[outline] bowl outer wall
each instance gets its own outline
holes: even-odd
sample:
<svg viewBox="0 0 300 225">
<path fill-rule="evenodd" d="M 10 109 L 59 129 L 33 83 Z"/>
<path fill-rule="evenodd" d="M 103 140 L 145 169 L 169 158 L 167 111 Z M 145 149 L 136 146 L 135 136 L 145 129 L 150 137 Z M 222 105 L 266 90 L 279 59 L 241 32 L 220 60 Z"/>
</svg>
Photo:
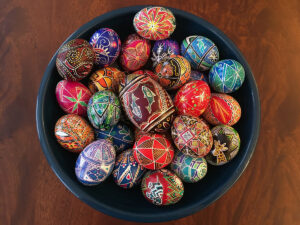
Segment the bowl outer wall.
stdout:
<svg viewBox="0 0 300 225">
<path fill-rule="evenodd" d="M 205 27 L 210 34 L 218 37 L 218 41 L 225 43 L 231 49 L 232 58 L 236 58 L 245 67 L 246 77 L 249 83 L 251 91 L 251 101 L 255 107 L 252 110 L 251 118 L 253 122 L 249 130 L 252 131 L 247 145 L 243 147 L 246 151 L 235 170 L 228 179 L 219 186 L 204 197 L 200 201 L 192 202 L 179 209 L 174 208 L 174 210 L 166 211 L 162 208 L 160 213 L 152 213 L 130 212 L 126 210 L 117 209 L 101 202 L 86 193 L 82 191 L 77 181 L 71 178 L 59 164 L 54 153 L 51 149 L 49 142 L 49 137 L 47 137 L 45 126 L 45 96 L 47 92 L 46 88 L 52 74 L 53 68 L 56 70 L 55 61 L 58 51 L 53 56 L 45 71 L 38 94 L 36 109 L 36 121 L 38 134 L 42 149 L 53 171 L 65 186 L 77 197 L 97 210 L 109 215 L 122 219 L 139 222 L 160 222 L 178 219 L 194 213 L 204 208 L 222 196 L 239 178 L 247 166 L 255 149 L 259 134 L 260 120 L 260 107 L 259 96 L 257 86 L 249 65 L 242 54 L 232 41 L 222 32 L 214 26 L 206 21 L 192 14 L 176 9 L 168 7 L 176 16 L 183 17 L 190 21 L 195 25 L 200 24 Z M 85 24 L 67 38 L 63 44 L 72 39 L 79 37 L 92 27 L 97 27 L 97 23 L 128 14 L 137 12 L 147 6 L 134 6 L 119 9 L 109 12 L 98 17 Z"/>
</svg>

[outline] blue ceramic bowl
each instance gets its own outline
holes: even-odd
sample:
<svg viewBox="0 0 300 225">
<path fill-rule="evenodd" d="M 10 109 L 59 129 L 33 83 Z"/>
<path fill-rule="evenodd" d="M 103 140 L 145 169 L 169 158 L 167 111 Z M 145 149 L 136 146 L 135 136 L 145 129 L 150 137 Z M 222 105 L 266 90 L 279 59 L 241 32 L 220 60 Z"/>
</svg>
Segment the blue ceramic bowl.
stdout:
<svg viewBox="0 0 300 225">
<path fill-rule="evenodd" d="M 195 184 L 184 184 L 185 188 L 184 196 L 180 202 L 172 206 L 164 207 L 156 207 L 144 199 L 139 187 L 129 190 L 124 190 L 115 185 L 111 177 L 103 183 L 94 187 L 85 187 L 77 181 L 74 170 L 76 155 L 63 150 L 56 141 L 54 134 L 54 127 L 57 120 L 63 113 L 56 101 L 55 88 L 60 79 L 55 64 L 56 52 L 46 69 L 38 94 L 36 110 L 36 118 L 38 134 L 43 151 L 52 169 L 64 185 L 76 196 L 84 202 L 103 213 L 122 219 L 143 222 L 155 222 L 172 220 L 187 216 L 204 208 L 222 196 L 238 179 L 245 169 L 254 151 L 259 134 L 260 116 L 260 105 L 258 91 L 253 75 L 249 66 L 242 54 L 230 39 L 218 29 L 211 24 L 200 18 L 189 13 L 176 9 L 171 9 L 176 17 L 177 27 L 172 37 L 180 42 L 187 36 L 197 34 L 207 37 L 213 41 L 218 47 L 220 52 L 220 59 L 230 58 L 238 61 L 245 67 L 246 77 L 243 86 L 233 95 L 238 101 L 243 109 L 241 119 L 235 127 L 239 133 L 242 141 L 239 153 L 231 162 L 221 167 L 209 166 L 207 175 L 202 181 Z M 65 42 L 75 38 L 83 38 L 88 40 L 95 30 L 104 27 L 112 28 L 119 34 L 122 41 L 128 35 L 135 32 L 132 23 L 134 14 L 146 6 L 136 6 L 116 10 L 100 16 L 82 26 L 69 37 Z"/>
</svg>

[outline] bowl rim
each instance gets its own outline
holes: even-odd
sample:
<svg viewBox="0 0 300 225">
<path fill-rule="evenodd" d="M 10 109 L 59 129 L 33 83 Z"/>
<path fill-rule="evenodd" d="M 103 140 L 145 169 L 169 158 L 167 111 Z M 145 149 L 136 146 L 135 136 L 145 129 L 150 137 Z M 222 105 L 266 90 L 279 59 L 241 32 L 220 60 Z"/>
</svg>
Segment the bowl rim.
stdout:
<svg viewBox="0 0 300 225">
<path fill-rule="evenodd" d="M 163 222 L 178 219 L 192 214 L 208 206 L 217 200 L 230 189 L 243 173 L 249 163 L 255 149 L 258 140 L 260 127 L 260 103 L 258 90 L 256 82 L 250 67 L 245 58 L 238 48 L 223 32 L 213 25 L 205 20 L 189 12 L 170 7 L 162 6 L 169 9 L 174 13 L 193 21 L 199 21 L 206 26 L 206 28 L 219 37 L 222 41 L 226 42 L 239 58 L 241 58 L 249 72 L 247 75 L 250 85 L 253 89 L 253 94 L 254 104 L 256 105 L 254 113 L 254 121 L 255 121 L 253 134 L 250 138 L 249 144 L 245 148 L 247 152 L 241 161 L 236 170 L 226 182 L 212 193 L 206 196 L 203 201 L 191 204 L 179 210 L 175 210 L 171 212 L 166 212 L 159 215 L 137 213 L 119 210 L 97 201 L 74 185 L 74 181 L 61 169 L 52 151 L 48 150 L 50 147 L 45 131 L 44 116 L 44 104 L 43 100 L 46 93 L 45 87 L 51 76 L 51 71 L 54 65 L 55 68 L 55 62 L 59 49 L 55 53 L 52 57 L 44 73 L 38 93 L 36 107 L 36 123 L 38 135 L 42 149 L 50 166 L 55 174 L 71 193 L 84 202 L 95 209 L 111 216 L 121 219 L 138 222 Z M 61 45 L 72 39 L 76 38 L 87 31 L 90 27 L 95 26 L 102 20 L 106 20 L 112 17 L 117 17 L 128 13 L 137 12 L 145 7 L 149 7 L 152 5 L 139 5 L 121 8 L 108 12 L 97 17 L 86 23 L 68 37 Z"/>
</svg>

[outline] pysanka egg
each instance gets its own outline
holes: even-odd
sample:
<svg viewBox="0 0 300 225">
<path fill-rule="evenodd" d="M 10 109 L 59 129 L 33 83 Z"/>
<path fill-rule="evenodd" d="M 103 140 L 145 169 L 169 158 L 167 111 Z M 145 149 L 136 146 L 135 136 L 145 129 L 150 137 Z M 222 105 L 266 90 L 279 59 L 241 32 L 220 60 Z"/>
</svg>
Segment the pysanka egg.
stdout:
<svg viewBox="0 0 300 225">
<path fill-rule="evenodd" d="M 116 184 L 123 188 L 132 188 L 132 187 L 140 182 L 143 175 L 146 170 L 145 168 L 138 164 L 133 155 L 133 153 L 132 149 L 128 149 L 117 156 L 117 157 L 113 172 L 112 171 L 113 178 Z"/>
<path fill-rule="evenodd" d="M 56 89 L 56 98 L 59 105 L 63 110 L 65 112 L 69 114 L 76 114 L 82 116 L 86 116 L 87 114 L 87 106 L 88 102 L 92 95 L 92 94 L 89 90 L 89 89 L 79 82 L 74 81 L 62 80 L 57 84 Z"/>
<path fill-rule="evenodd" d="M 88 104 L 88 108 L 87 112 L 89 120 L 93 126 L 94 128 L 103 129 L 108 129 L 112 126 L 118 123 L 119 119 L 120 119 L 121 109 L 120 103 L 118 98 L 113 92 L 109 91 L 99 91 L 94 94 L 90 99 Z"/>
<path fill-rule="evenodd" d="M 176 175 L 180 178 L 185 182 L 190 183 L 194 183 L 199 181 L 204 178 L 207 172 L 207 163 L 205 159 L 203 158 L 196 158 L 186 155 L 179 151 L 175 154 L 175 155 L 173 160 L 170 166 L 171 166 L 172 171 L 174 171 Z"/>
<path fill-rule="evenodd" d="M 226 59 L 218 62 L 212 67 L 209 73 L 209 82 L 211 86 L 215 91 L 223 93 L 231 93 L 239 89 L 243 83 L 245 78 L 245 72 L 243 66 L 238 62 L 234 60 L 230 59 Z"/>
<path fill-rule="evenodd" d="M 176 94 L 175 98 L 174 99 L 174 104 L 179 114 L 183 115 L 189 115 L 199 117 L 206 109 L 209 103 L 211 92 L 210 94 L 210 89 L 207 83 L 203 81 L 195 80 L 197 81 L 191 81 L 187 83 L 182 87 L 179 90 Z"/>
<path fill-rule="evenodd" d="M 191 71 L 190 80 L 188 81 L 199 80 L 203 81 L 207 83 L 208 83 L 208 79 L 206 75 L 202 72 L 194 70 Z"/>
<path fill-rule="evenodd" d="M 122 47 L 122 51 L 120 57 L 120 62 L 122 66 L 125 70 L 131 71 L 135 71 L 138 70 L 146 64 L 148 60 L 149 59 L 151 46 L 149 40 L 147 40 L 143 38 L 137 38 L 138 35 L 134 34 L 129 36 L 129 40 L 126 40 Z"/>
<path fill-rule="evenodd" d="M 151 59 L 153 63 L 153 67 L 155 68 L 157 64 L 161 62 L 162 60 L 166 60 L 170 58 L 170 56 L 174 55 L 178 55 L 180 54 L 180 50 L 178 42 L 174 40 L 170 39 L 166 39 L 164 40 L 160 40 L 156 41 L 153 47 L 152 51 L 152 55 Z"/>
<path fill-rule="evenodd" d="M 111 141 L 112 141 L 114 147 L 117 153 L 132 147 L 134 143 L 134 136 L 133 132 L 129 126 L 122 122 L 118 123 L 107 130 L 105 130 L 95 129 L 95 133 L 96 139 L 107 139 Z"/>
<path fill-rule="evenodd" d="M 179 150 L 185 154 L 194 157 L 204 157 L 210 151 L 213 144 L 213 138 L 210 130 L 208 126 L 202 121 L 196 117 L 184 115 L 180 115 L 175 118 L 172 125 L 171 129 L 171 133 L 174 143 Z"/>
<path fill-rule="evenodd" d="M 174 55 L 168 59 L 164 60 L 157 64 L 156 68 L 155 69 L 155 73 L 157 77 L 156 81 L 158 81 L 165 89 L 169 90 L 173 90 L 177 89 L 187 82 L 188 81 L 190 77 L 191 69 L 189 62 L 183 57 L 179 55 Z"/>
<path fill-rule="evenodd" d="M 124 82 L 120 84 L 119 89 L 119 96 L 123 106 L 124 110 L 131 121 L 135 126 L 144 131 L 147 132 L 151 131 L 162 132 L 169 129 L 172 121 L 175 110 L 172 100 L 166 91 L 155 81 L 148 76 L 144 75 L 134 74 L 130 74 L 125 78 Z"/>
<path fill-rule="evenodd" d="M 205 157 L 208 163 L 212 164 L 213 165 L 223 165 L 225 164 L 234 158 L 237 154 L 239 150 L 240 146 L 240 138 L 238 132 L 233 128 L 229 126 L 225 125 L 218 125 L 211 130 L 213 136 L 214 142 L 212 149 L 209 154 Z"/>
<path fill-rule="evenodd" d="M 139 137 L 136 141 L 133 148 L 135 158 L 139 164 L 148 169 L 154 170 L 163 168 L 164 167 L 171 163 L 172 160 L 174 155 L 174 151 L 171 142 L 161 134 L 144 134 Z"/>
<path fill-rule="evenodd" d="M 181 55 L 187 59 L 190 63 L 192 68 L 196 70 L 198 69 L 202 71 L 204 71 L 210 69 L 219 59 L 219 53 L 218 49 L 214 43 L 206 37 L 194 35 L 188 37 L 184 39 L 181 45 Z"/>
<path fill-rule="evenodd" d="M 176 22 L 175 18 L 173 14 L 170 10 L 163 7 L 146 7 L 138 12 L 135 16 L 133 22 L 134 27 L 137 33 L 141 36 L 147 39 L 154 40 L 160 40 L 168 38 L 174 31 L 176 27 Z"/>
<path fill-rule="evenodd" d="M 212 93 L 211 95 L 211 99 L 206 110 L 203 114 L 203 116 L 210 124 L 215 125 L 223 124 L 231 126 L 237 123 L 239 120 L 241 116 L 241 108 L 238 102 L 231 96 L 226 94 L 222 94 Z"/>
<path fill-rule="evenodd" d="M 104 181 L 111 173 L 113 169 L 115 161 L 116 155 L 115 151 L 111 143 L 105 140 L 97 140 L 88 145 L 80 154 L 76 162 L 75 169 L 75 173 L 79 181 L 83 184 L 88 186 L 97 185 Z"/>
<path fill-rule="evenodd" d="M 173 173 L 166 169 L 163 169 L 155 171 L 148 171 L 143 177 L 141 186 L 142 192 L 144 196 L 147 200 L 153 204 L 160 206 L 167 205 L 171 205 L 176 203 L 183 197 L 184 191 L 184 187 L 181 180 Z"/>
<path fill-rule="evenodd" d="M 91 72 L 94 62 L 95 56 L 92 47 L 86 40 L 80 39 L 75 39 L 68 42 L 62 46 L 58 53 L 56 61 L 56 66 L 59 73 L 64 79 L 74 81 L 78 81 L 84 78 Z"/>
<path fill-rule="evenodd" d="M 102 28 L 98 30 L 92 35 L 90 39 L 90 43 L 92 46 L 95 53 L 95 64 L 102 67 L 106 67 L 115 62 L 115 61 L 119 55 L 121 48 L 121 43 L 120 39 L 118 35 L 114 30 L 107 28 Z"/>
<path fill-rule="evenodd" d="M 72 152 L 78 153 L 80 152 L 89 144 L 94 140 L 94 133 L 92 128 L 88 123 L 86 120 L 79 116 L 74 114 L 69 114 L 61 117 L 57 122 L 55 126 L 55 135 L 58 142 L 62 147 Z"/>
<path fill-rule="evenodd" d="M 89 82 L 88 86 L 91 92 L 93 93 L 104 90 L 111 90 L 115 92 L 118 90 L 118 87 L 120 80 L 124 79 L 124 73 L 117 69 L 118 68 L 110 67 L 106 67 L 101 69 L 94 72 L 89 78 Z"/>
</svg>

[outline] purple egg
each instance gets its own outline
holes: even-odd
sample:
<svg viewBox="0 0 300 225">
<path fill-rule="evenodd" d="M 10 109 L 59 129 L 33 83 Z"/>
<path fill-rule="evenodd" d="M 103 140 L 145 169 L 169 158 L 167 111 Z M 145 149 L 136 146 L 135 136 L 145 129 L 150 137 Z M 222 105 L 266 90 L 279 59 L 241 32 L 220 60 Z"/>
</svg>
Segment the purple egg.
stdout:
<svg viewBox="0 0 300 225">
<path fill-rule="evenodd" d="M 208 83 L 208 79 L 206 75 L 202 72 L 194 70 L 192 70 L 190 76 L 190 80 L 188 81 L 199 80 L 203 81 L 207 83 Z"/>
<path fill-rule="evenodd" d="M 180 54 L 180 50 L 178 42 L 174 40 L 170 39 L 163 39 L 165 40 L 160 40 L 156 41 L 153 47 L 152 51 L 152 55 L 151 59 L 153 62 L 153 67 L 154 67 L 160 62 L 163 60 L 170 58 L 171 55 L 178 55 Z"/>
</svg>

